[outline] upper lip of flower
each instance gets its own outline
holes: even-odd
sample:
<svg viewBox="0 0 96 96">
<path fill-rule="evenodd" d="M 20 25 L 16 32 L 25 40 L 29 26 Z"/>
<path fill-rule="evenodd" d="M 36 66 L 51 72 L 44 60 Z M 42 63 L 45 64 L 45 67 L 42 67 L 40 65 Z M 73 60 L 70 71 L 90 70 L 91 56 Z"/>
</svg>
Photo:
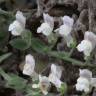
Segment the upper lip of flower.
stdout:
<svg viewBox="0 0 96 96">
<path fill-rule="evenodd" d="M 24 74 L 28 75 L 32 75 L 34 71 L 35 72 L 34 70 L 35 66 L 35 61 L 34 57 L 30 54 L 29 54 L 27 55 L 26 55 L 24 68 L 23 71 Z M 27 69 L 29 69 L 30 67 L 31 71 Z M 31 73 L 30 74 L 30 72 L 31 72 Z"/>
<path fill-rule="evenodd" d="M 11 34 L 15 36 L 21 35 L 21 34 L 25 28 L 26 18 L 24 17 L 22 12 L 18 11 L 17 11 L 16 15 L 16 19 L 17 20 L 13 21 L 13 23 L 9 25 L 9 29 L 7 30 L 11 31 Z"/>
<path fill-rule="evenodd" d="M 63 19 L 63 24 L 65 24 L 71 27 L 73 26 L 74 20 L 74 19 L 70 17 L 65 15 L 62 19 Z"/>
<path fill-rule="evenodd" d="M 85 90 L 83 91 L 88 92 L 92 89 L 90 88 L 95 86 L 96 88 L 95 83 L 96 85 L 96 78 L 92 78 L 92 72 L 90 70 L 86 69 L 82 69 L 78 70 L 80 71 L 79 75 L 81 76 L 77 79 L 76 89 L 81 91 Z M 94 81 L 91 80 L 94 79 Z M 92 82 L 93 82 L 93 83 L 92 84 Z M 82 87 L 83 86 L 85 87 Z"/>
</svg>

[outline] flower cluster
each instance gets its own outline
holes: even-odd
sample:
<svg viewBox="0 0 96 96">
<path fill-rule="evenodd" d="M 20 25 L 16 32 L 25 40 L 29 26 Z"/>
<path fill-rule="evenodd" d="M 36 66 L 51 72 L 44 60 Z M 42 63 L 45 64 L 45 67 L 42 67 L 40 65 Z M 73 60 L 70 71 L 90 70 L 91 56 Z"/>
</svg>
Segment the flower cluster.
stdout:
<svg viewBox="0 0 96 96">
<path fill-rule="evenodd" d="M 41 89 L 42 93 L 45 95 L 47 95 L 52 83 L 57 89 L 57 90 L 61 88 L 61 87 L 64 82 L 62 80 L 61 82 L 61 77 L 63 69 L 62 66 L 59 66 L 55 64 L 51 64 L 51 70 L 49 74 L 49 76 L 42 76 L 42 75 L 35 72 L 35 61 L 34 57 L 31 54 L 27 54 L 25 58 L 25 64 L 23 70 L 23 74 L 30 76 L 34 78 L 37 77 L 38 81 L 39 80 L 38 84 L 32 84 L 32 88 L 37 88 Z M 65 15 L 66 16 L 62 17 L 63 24 L 57 28 L 58 29 L 54 30 L 54 19 L 53 17 L 49 15 L 44 13 L 43 16 L 44 21 L 37 29 L 37 33 L 41 33 L 45 36 L 50 39 L 50 41 L 51 41 L 50 37 L 51 37 L 55 34 L 59 36 L 63 37 L 66 42 L 67 47 L 70 47 L 71 44 L 75 45 L 74 39 L 72 35 L 73 28 L 74 24 L 74 19 L 70 17 Z M 92 88 L 92 87 L 96 87 L 96 78 L 93 78 L 92 76 L 92 72 L 87 69 L 80 69 L 79 78 L 78 77 L 77 82 L 76 86 L 75 86 L 77 91 L 84 91 L 86 93 L 90 92 Z M 90 56 L 92 51 L 95 49 L 96 45 L 96 36 L 93 32 L 87 31 L 86 31 L 84 35 L 84 40 L 81 41 L 76 47 L 79 52 L 83 52 L 85 57 L 85 58 Z M 23 13 L 19 11 L 17 11 L 16 15 L 16 19 L 13 23 L 9 25 L 9 31 L 11 31 L 11 34 L 15 36 L 20 36 L 25 29 L 26 19 L 26 17 L 24 17 Z M 69 58 L 71 56 L 66 56 L 67 59 L 67 57 Z M 74 61 L 73 59 L 72 61 Z M 30 40 L 31 42 L 31 39 Z"/>
<path fill-rule="evenodd" d="M 51 83 L 55 85 L 57 89 L 60 88 L 62 83 L 64 83 L 60 80 L 62 73 L 62 67 L 60 66 L 58 66 L 54 64 L 52 64 L 51 67 L 51 71 L 48 77 L 44 76 L 43 76 L 40 74 L 38 74 L 39 78 L 39 83 L 38 84 L 34 84 L 33 83 L 32 88 L 40 88 L 43 94 L 46 95 L 48 94 L 48 91 L 51 85 Z M 23 70 L 23 74 L 30 76 L 33 76 L 34 79 L 34 73 L 36 73 L 35 70 L 35 61 L 34 57 L 30 54 L 28 54 L 27 56 L 26 54 L 25 60 L 25 64 Z"/>
<path fill-rule="evenodd" d="M 49 15 L 44 13 L 43 16 L 44 20 L 44 24 L 43 22 L 40 27 L 37 29 L 37 33 L 41 33 L 46 36 L 48 37 L 52 32 L 53 31 L 55 32 L 60 34 L 60 36 L 62 36 L 65 40 L 68 47 L 70 47 L 71 44 L 74 44 L 74 40 L 71 33 L 72 33 L 72 31 L 74 23 L 74 19 L 70 17 L 65 15 L 66 16 L 62 17 L 63 25 L 61 25 L 58 29 L 54 30 L 53 30 L 54 28 L 54 21 L 53 17 L 49 16 Z M 96 43 L 96 35 L 92 32 L 86 31 L 84 35 L 84 41 L 83 39 L 79 45 L 78 43 L 77 49 L 79 52 L 83 52 L 85 56 L 86 57 L 90 56 L 91 53 L 94 48 L 95 48 L 96 44 L 95 41 Z"/>
<path fill-rule="evenodd" d="M 44 21 L 41 25 L 41 26 L 37 28 L 37 33 L 41 33 L 47 37 L 48 39 L 49 37 L 49 42 L 51 38 L 53 41 L 53 36 L 52 31 L 57 32 L 55 33 L 59 33 L 59 35 L 63 37 L 66 42 L 68 48 L 69 46 L 70 48 L 70 45 L 75 43 L 71 33 L 72 33 L 74 23 L 74 19 L 70 17 L 65 15 L 66 16 L 62 17 L 63 24 L 57 29 L 56 30 L 52 30 L 54 29 L 54 18 L 48 14 L 43 13 L 43 17 Z M 80 44 L 77 45 L 77 49 L 79 52 L 83 52 L 85 56 L 86 57 L 90 56 L 91 52 L 92 52 L 96 45 L 96 36 L 93 32 L 87 31 L 86 31 L 84 35 L 84 40 L 82 40 Z M 24 30 L 25 30 L 26 18 L 27 17 L 24 17 L 23 13 L 19 11 L 17 11 L 16 16 L 15 15 L 16 19 L 17 20 L 13 21 L 13 23 L 9 25 L 9 31 L 11 31 L 11 34 L 15 36 L 17 36 L 21 35 Z M 54 38 L 56 39 L 55 35 Z"/>
<path fill-rule="evenodd" d="M 57 29 L 53 32 L 58 32 L 63 38 L 64 36 L 64 38 L 66 42 L 68 47 L 70 47 L 70 44 L 74 43 L 73 42 L 73 37 L 71 35 L 72 29 L 74 22 L 73 18 L 72 18 L 68 16 L 64 16 L 63 18 L 62 16 L 63 25 L 62 25 Z M 44 13 L 43 16 L 44 20 L 44 24 L 43 22 L 39 28 L 38 26 L 37 33 L 42 33 L 44 35 L 48 37 L 50 35 L 51 35 L 54 28 L 54 21 L 53 17 L 49 16 L 49 15 Z"/>
</svg>

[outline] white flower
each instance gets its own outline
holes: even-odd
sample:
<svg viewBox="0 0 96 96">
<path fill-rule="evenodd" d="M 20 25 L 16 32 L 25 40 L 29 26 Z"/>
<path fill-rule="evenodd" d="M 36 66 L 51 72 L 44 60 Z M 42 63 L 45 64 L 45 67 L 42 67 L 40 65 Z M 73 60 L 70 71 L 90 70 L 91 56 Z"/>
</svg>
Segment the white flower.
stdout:
<svg viewBox="0 0 96 96">
<path fill-rule="evenodd" d="M 46 95 L 47 95 L 50 87 L 50 82 L 48 78 L 49 77 L 39 75 L 39 84 L 34 84 L 33 83 L 32 88 L 40 88 L 43 94 Z"/>
<path fill-rule="evenodd" d="M 92 44 L 92 49 L 94 49 L 96 45 L 96 34 L 92 33 L 94 32 L 86 31 L 84 37 L 85 40 L 89 40 Z"/>
<path fill-rule="evenodd" d="M 55 88 L 61 88 L 61 86 L 63 82 L 57 77 L 53 74 L 50 74 L 49 77 L 49 81 L 57 87 Z"/>
<path fill-rule="evenodd" d="M 51 74 L 53 74 L 58 78 L 60 79 L 62 74 L 62 69 L 63 71 L 62 67 L 54 64 L 52 64 L 51 67 Z"/>
<path fill-rule="evenodd" d="M 63 36 L 67 36 L 71 33 L 74 21 L 73 18 L 72 18 L 68 16 L 65 16 L 61 19 L 63 19 L 63 26 L 62 24 L 59 29 L 59 33 L 62 37 L 63 34 Z"/>
<path fill-rule="evenodd" d="M 50 82 L 48 78 L 49 77 L 39 75 L 39 82 L 40 80 L 39 84 L 40 88 L 44 95 L 47 95 L 48 93 L 48 91 L 50 87 Z"/>
<path fill-rule="evenodd" d="M 52 29 L 48 23 L 42 23 L 40 27 L 38 27 L 37 32 L 37 33 L 41 33 L 46 36 L 49 36 L 52 32 L 53 29 Z"/>
<path fill-rule="evenodd" d="M 79 52 L 84 52 L 85 57 L 86 56 L 90 56 L 90 54 L 92 50 L 92 43 L 88 40 L 82 40 L 81 42 L 77 47 L 77 48 Z"/>
<path fill-rule="evenodd" d="M 22 12 L 18 11 L 17 11 L 16 15 L 16 19 L 17 20 L 13 21 L 13 23 L 9 25 L 9 27 L 8 31 L 11 31 L 11 34 L 15 36 L 17 36 L 21 35 L 21 34 L 24 30 L 25 29 L 26 19 L 23 15 Z"/>
<path fill-rule="evenodd" d="M 78 44 L 77 48 L 79 52 L 83 52 L 85 56 L 90 56 L 90 54 L 95 47 L 96 45 L 96 35 L 94 33 L 90 32 L 87 31 L 86 33 L 85 31 L 84 40 L 82 40 L 80 44 Z"/>
<path fill-rule="evenodd" d="M 35 71 L 34 72 L 35 65 L 35 61 L 34 57 L 30 54 L 26 55 L 24 68 L 23 70 L 23 74 L 31 76 L 32 75 L 33 75 Z"/>
<path fill-rule="evenodd" d="M 11 30 L 11 34 L 15 36 L 21 35 L 22 31 L 24 30 L 19 22 L 15 20 L 11 25 L 10 23 L 9 30 L 10 32 Z"/>
<path fill-rule="evenodd" d="M 87 69 L 82 69 L 78 70 L 80 71 L 79 75 L 81 76 L 77 79 L 76 90 L 79 91 L 84 91 L 86 93 L 90 92 L 90 91 L 92 87 L 96 87 L 96 78 L 92 78 L 92 72 Z"/>
<path fill-rule="evenodd" d="M 69 16 L 65 16 L 61 19 L 63 19 L 63 24 L 65 24 L 71 27 L 73 26 L 74 22 L 73 18 L 70 18 Z"/>
<path fill-rule="evenodd" d="M 74 20 L 68 16 L 65 16 L 61 19 L 63 19 L 63 25 L 62 25 L 57 29 L 55 30 L 58 31 L 61 36 L 64 37 L 64 38 L 66 42 L 68 47 L 70 47 L 70 44 L 74 43 L 73 42 L 73 37 L 71 35 L 72 28 L 73 26 Z"/>
<path fill-rule="evenodd" d="M 86 78 L 90 80 L 91 77 L 92 79 L 92 72 L 90 70 L 86 69 L 79 69 L 79 76 Z"/>
<path fill-rule="evenodd" d="M 39 75 L 39 83 L 38 84 L 34 84 L 33 83 L 32 88 L 40 88 L 43 94 L 46 95 L 47 95 L 49 90 L 51 86 L 51 82 L 52 83 L 58 88 L 56 89 L 60 88 L 63 82 L 60 80 L 62 72 L 62 67 L 61 66 L 57 66 L 54 64 L 52 64 L 51 67 L 51 72 L 48 77 Z"/>
<path fill-rule="evenodd" d="M 49 15 L 44 13 L 43 16 L 44 20 L 44 24 L 43 22 L 39 28 L 38 26 L 37 33 L 41 33 L 46 36 L 48 36 L 52 33 L 54 25 L 54 22 L 53 17 L 49 16 Z"/>
<path fill-rule="evenodd" d="M 90 84 L 88 80 L 89 79 L 87 79 L 83 77 L 80 77 L 77 79 L 76 90 L 80 91 L 89 92 L 90 88 Z"/>
<path fill-rule="evenodd" d="M 63 36 L 68 36 L 70 33 L 72 29 L 72 27 L 67 26 L 69 25 L 63 24 L 65 25 L 61 25 L 59 29 L 59 34 Z"/>
<path fill-rule="evenodd" d="M 16 16 L 16 20 L 20 22 L 22 25 L 23 26 L 25 27 L 26 22 L 26 18 L 24 16 L 22 12 L 18 11 L 17 10 Z"/>
<path fill-rule="evenodd" d="M 60 88 L 62 83 L 62 81 L 60 79 L 62 74 L 62 70 L 61 66 L 57 66 L 54 64 L 52 64 L 51 67 L 51 73 L 49 75 L 49 81 L 54 84 L 57 88 Z"/>
</svg>

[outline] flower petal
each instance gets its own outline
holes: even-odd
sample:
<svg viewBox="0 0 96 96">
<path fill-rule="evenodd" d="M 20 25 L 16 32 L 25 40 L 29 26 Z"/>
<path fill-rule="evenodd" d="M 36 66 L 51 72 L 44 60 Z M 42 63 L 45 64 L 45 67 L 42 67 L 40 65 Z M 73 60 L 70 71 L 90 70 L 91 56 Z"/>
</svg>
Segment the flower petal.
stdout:
<svg viewBox="0 0 96 96">
<path fill-rule="evenodd" d="M 34 57 L 30 54 L 26 55 L 25 59 L 25 63 L 28 64 L 33 65 L 35 68 L 35 61 Z"/>
<path fill-rule="evenodd" d="M 86 93 L 90 91 L 90 83 L 88 79 L 83 77 L 79 77 L 77 80 L 76 89 L 78 91 L 82 91 L 86 92 Z"/>
<path fill-rule="evenodd" d="M 62 81 L 53 74 L 50 74 L 49 77 L 49 81 L 53 84 L 58 88 L 60 88 L 62 83 Z"/>
<path fill-rule="evenodd" d="M 54 74 L 59 80 L 61 77 L 63 68 L 60 66 L 55 65 L 57 64 L 52 64 L 51 67 L 51 73 L 49 74 Z"/>
<path fill-rule="evenodd" d="M 37 33 L 41 33 L 42 32 L 41 25 L 39 28 L 38 26 Z"/>
<path fill-rule="evenodd" d="M 61 19 L 63 19 L 63 24 L 65 24 L 71 27 L 73 26 L 74 20 L 74 19 L 68 16 L 65 16 Z"/>
<path fill-rule="evenodd" d="M 48 90 L 50 89 L 50 82 L 48 77 L 39 75 L 39 86 L 43 94 L 46 95 L 48 94 Z"/>
<path fill-rule="evenodd" d="M 84 37 L 85 40 L 89 40 L 92 44 L 92 49 L 94 49 L 96 45 L 96 35 L 92 32 L 86 31 Z"/>
<path fill-rule="evenodd" d="M 53 17 L 52 17 L 48 14 L 43 13 L 44 22 L 49 24 L 51 28 L 52 27 L 53 29 L 54 25 L 54 21 Z"/>
<path fill-rule="evenodd" d="M 17 11 L 16 16 L 16 20 L 18 20 L 25 28 L 26 21 L 26 17 L 24 17 L 23 13 L 21 11 Z"/>
<path fill-rule="evenodd" d="M 59 29 L 59 34 L 62 36 L 68 36 L 71 32 L 72 28 L 69 26 L 65 24 L 63 25 L 61 25 Z"/>
<path fill-rule="evenodd" d="M 34 57 L 30 54 L 26 55 L 24 68 L 23 70 L 23 74 L 29 75 L 29 76 L 33 74 L 34 73 L 35 63 Z"/>
<path fill-rule="evenodd" d="M 88 79 L 92 78 L 92 72 L 90 70 L 86 69 L 79 69 L 80 74 L 79 72 L 80 77 L 84 77 Z"/>
<path fill-rule="evenodd" d="M 21 33 L 22 33 L 24 29 L 20 23 L 16 20 L 11 24 L 9 25 L 9 29 L 7 30 L 11 31 L 12 35 L 17 36 L 21 35 Z"/>
<path fill-rule="evenodd" d="M 52 32 L 53 29 L 50 27 L 48 23 L 42 23 L 40 27 L 38 27 L 37 32 L 37 33 L 41 33 L 46 36 L 49 36 Z"/>
<path fill-rule="evenodd" d="M 45 95 L 49 94 L 48 93 L 48 91 L 44 90 L 42 90 L 42 93 Z"/>
<path fill-rule="evenodd" d="M 37 89 L 35 88 L 39 88 L 39 84 L 34 84 L 33 83 L 32 88 Z"/>
<path fill-rule="evenodd" d="M 78 44 L 77 49 L 79 52 L 84 52 L 85 57 L 86 56 L 90 56 L 91 50 L 92 52 L 92 43 L 88 40 L 82 40 L 80 44 Z"/>
</svg>

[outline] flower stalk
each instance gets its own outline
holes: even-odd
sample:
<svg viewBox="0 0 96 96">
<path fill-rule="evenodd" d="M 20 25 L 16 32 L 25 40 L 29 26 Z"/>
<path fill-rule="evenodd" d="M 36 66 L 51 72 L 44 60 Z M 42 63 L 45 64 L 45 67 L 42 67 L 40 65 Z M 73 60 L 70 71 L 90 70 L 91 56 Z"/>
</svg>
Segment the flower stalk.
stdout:
<svg viewBox="0 0 96 96">
<path fill-rule="evenodd" d="M 66 55 L 64 56 L 61 55 L 61 56 L 58 54 L 59 53 L 54 51 L 53 53 L 52 51 L 48 53 L 50 56 L 58 58 L 68 62 L 72 63 L 72 65 L 80 66 L 84 66 L 82 67 L 86 66 L 91 67 L 95 67 L 95 63 L 94 65 L 92 64 L 87 64 L 84 62 L 82 62 L 80 61 L 67 56 Z"/>
</svg>

